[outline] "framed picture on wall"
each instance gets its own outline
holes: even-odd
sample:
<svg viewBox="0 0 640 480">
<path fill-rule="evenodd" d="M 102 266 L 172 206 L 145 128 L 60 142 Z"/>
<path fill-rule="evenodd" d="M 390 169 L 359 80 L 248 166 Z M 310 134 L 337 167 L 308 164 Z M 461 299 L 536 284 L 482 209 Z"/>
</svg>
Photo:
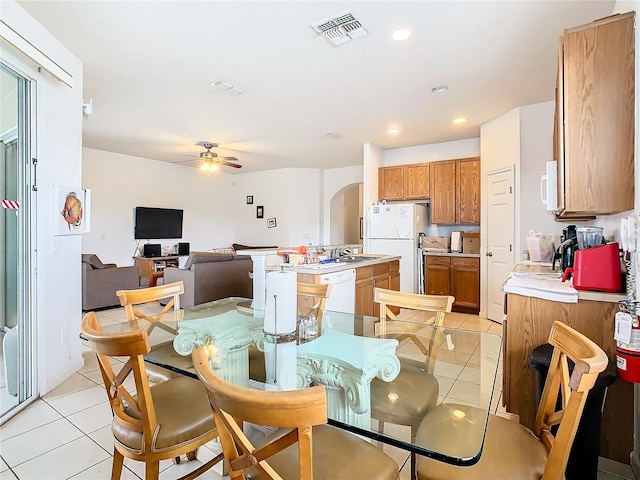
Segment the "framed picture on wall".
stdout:
<svg viewBox="0 0 640 480">
<path fill-rule="evenodd" d="M 264 218 L 264 207 L 262 206 L 257 206 L 256 209 L 256 217 L 260 219 L 263 218 Z"/>
<path fill-rule="evenodd" d="M 83 234 L 88 232 L 90 223 L 89 218 L 90 190 L 83 189 L 79 187 L 59 186 L 54 186 L 54 216 L 56 223 L 56 235 L 68 235 Z"/>
<path fill-rule="evenodd" d="M 253 196 L 247 196 L 246 199 L 246 204 L 253 204 Z"/>
<path fill-rule="evenodd" d="M 272 228 L 276 227 L 276 218 L 274 217 L 272 218 L 267 219 L 267 226 L 268 228 Z"/>
</svg>

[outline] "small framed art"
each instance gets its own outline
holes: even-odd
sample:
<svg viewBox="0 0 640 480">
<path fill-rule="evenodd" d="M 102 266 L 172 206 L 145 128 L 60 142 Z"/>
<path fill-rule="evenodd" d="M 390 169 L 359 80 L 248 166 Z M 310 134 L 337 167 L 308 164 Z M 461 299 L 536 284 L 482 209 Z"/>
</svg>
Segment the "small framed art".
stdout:
<svg viewBox="0 0 640 480">
<path fill-rule="evenodd" d="M 260 218 L 264 218 L 264 207 L 262 206 L 257 206 L 256 209 L 256 217 L 262 219 Z"/>
<path fill-rule="evenodd" d="M 267 226 L 268 228 L 272 228 L 276 227 L 276 218 L 274 217 L 272 218 L 267 219 Z"/>
<path fill-rule="evenodd" d="M 246 204 L 253 204 L 253 196 L 246 196 Z"/>
</svg>

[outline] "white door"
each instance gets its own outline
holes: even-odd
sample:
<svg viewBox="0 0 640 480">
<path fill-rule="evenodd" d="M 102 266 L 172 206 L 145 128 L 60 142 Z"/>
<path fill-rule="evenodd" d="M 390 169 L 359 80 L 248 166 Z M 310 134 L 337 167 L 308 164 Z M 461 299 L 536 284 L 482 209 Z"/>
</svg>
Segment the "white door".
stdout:
<svg viewBox="0 0 640 480">
<path fill-rule="evenodd" d="M 504 280 L 513 269 L 515 262 L 514 246 L 515 242 L 514 219 L 514 167 L 487 173 L 487 248 L 486 252 L 487 260 L 486 276 L 487 294 L 487 318 L 502 323 L 504 316 L 504 294 L 501 289 Z"/>
</svg>

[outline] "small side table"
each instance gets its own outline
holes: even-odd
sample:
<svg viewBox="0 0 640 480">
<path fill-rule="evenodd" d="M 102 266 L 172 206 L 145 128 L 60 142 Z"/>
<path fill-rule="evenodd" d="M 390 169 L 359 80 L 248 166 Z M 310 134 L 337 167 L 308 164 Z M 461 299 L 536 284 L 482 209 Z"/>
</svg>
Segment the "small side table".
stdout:
<svg viewBox="0 0 640 480">
<path fill-rule="evenodd" d="M 164 272 L 163 270 L 161 271 L 151 272 L 151 275 L 149 283 L 149 287 L 155 287 L 159 278 L 163 278 L 164 276 Z"/>
</svg>

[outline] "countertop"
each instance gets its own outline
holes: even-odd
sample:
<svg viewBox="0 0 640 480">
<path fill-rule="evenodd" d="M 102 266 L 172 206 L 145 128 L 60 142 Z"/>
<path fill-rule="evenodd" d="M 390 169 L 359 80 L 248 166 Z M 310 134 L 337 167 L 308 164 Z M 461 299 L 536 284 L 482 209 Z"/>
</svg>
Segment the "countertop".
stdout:
<svg viewBox="0 0 640 480">
<path fill-rule="evenodd" d="M 553 271 L 550 264 L 537 263 L 536 262 L 525 261 L 517 264 L 514 268 L 514 273 L 538 275 L 544 276 L 547 282 L 557 282 L 559 291 L 567 289 L 569 282 L 562 283 L 560 277 L 561 271 Z M 625 293 L 609 293 L 592 291 L 576 290 L 577 294 L 577 301 L 584 300 L 592 301 L 616 303 L 626 298 Z"/>
<path fill-rule="evenodd" d="M 434 256 L 455 257 L 478 258 L 480 258 L 480 254 L 469 253 L 447 252 L 425 251 L 423 249 L 422 253 L 426 256 Z"/>
<path fill-rule="evenodd" d="M 396 260 L 400 260 L 401 256 L 386 255 L 365 254 L 361 256 L 368 258 L 365 260 L 319 264 L 290 265 L 286 263 L 277 265 L 271 265 L 266 267 L 266 271 L 275 271 L 280 270 L 281 266 L 286 270 L 304 274 L 319 275 L 338 272 L 350 269 L 355 269 Z"/>
</svg>

